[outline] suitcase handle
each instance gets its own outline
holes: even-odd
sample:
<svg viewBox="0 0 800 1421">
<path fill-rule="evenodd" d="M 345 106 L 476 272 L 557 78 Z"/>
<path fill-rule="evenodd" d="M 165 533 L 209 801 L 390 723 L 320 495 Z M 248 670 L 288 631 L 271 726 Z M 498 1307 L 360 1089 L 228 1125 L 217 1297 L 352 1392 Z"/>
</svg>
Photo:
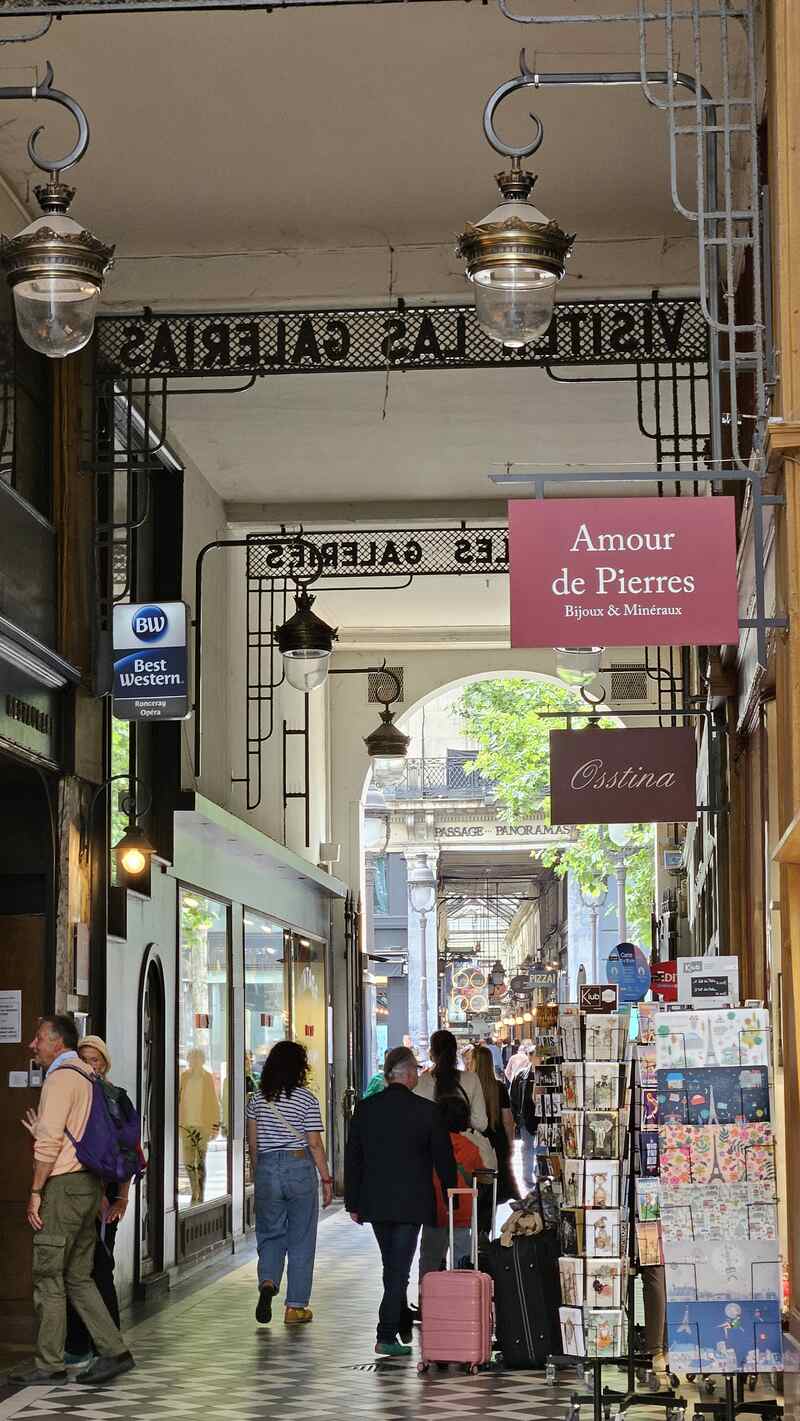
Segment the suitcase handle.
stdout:
<svg viewBox="0 0 800 1421">
<path fill-rule="evenodd" d="M 451 1268 L 455 1269 L 454 1244 L 454 1198 L 458 1195 L 470 1195 L 472 1199 L 471 1252 L 473 1269 L 477 1272 L 478 1260 L 478 1192 L 476 1188 L 460 1188 L 448 1188 L 449 1243 Z"/>
</svg>

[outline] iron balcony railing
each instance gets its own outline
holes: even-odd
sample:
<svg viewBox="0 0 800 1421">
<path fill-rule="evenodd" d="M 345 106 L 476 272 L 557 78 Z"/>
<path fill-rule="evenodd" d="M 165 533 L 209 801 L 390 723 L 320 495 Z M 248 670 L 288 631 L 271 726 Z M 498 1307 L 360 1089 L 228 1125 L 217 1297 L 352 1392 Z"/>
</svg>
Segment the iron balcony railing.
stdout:
<svg viewBox="0 0 800 1421">
<path fill-rule="evenodd" d="M 425 798 L 448 799 L 470 798 L 483 802 L 493 801 L 497 795 L 494 784 L 475 771 L 469 771 L 464 768 L 464 761 L 453 757 L 410 758 L 406 761 L 404 776 L 400 783 L 384 790 L 385 797 L 396 799 L 410 799 Z"/>
</svg>

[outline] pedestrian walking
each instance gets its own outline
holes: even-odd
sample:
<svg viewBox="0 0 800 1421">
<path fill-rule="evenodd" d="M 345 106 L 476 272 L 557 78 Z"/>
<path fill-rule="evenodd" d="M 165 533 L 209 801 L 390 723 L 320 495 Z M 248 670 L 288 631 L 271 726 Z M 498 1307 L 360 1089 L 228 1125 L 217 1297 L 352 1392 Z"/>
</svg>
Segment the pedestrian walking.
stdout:
<svg viewBox="0 0 800 1421">
<path fill-rule="evenodd" d="M 519 1190 L 513 1173 L 512 1159 L 515 1136 L 515 1126 L 508 1088 L 504 1081 L 497 1076 L 492 1055 L 486 1047 L 477 1046 L 472 1054 L 471 1069 L 480 1081 L 486 1105 L 488 1124 L 486 1134 L 495 1152 L 497 1159 L 498 1182 L 497 1203 L 519 1198 Z"/>
<path fill-rule="evenodd" d="M 96 1238 L 91 1275 L 114 1323 L 120 1327 L 120 1314 L 114 1279 L 115 1260 L 114 1253 L 118 1225 L 127 1212 L 131 1180 L 120 1182 L 106 1180 L 104 1193 L 95 1222 Z M 110 1051 L 103 1039 L 95 1035 L 88 1035 L 80 1039 L 77 1056 L 112 1090 L 125 1114 L 133 1113 L 133 1106 L 122 1087 L 112 1086 L 108 1078 L 111 1065 Z M 66 1367 L 86 1367 L 96 1354 L 91 1336 L 83 1320 L 68 1298 L 67 1303 L 67 1326 L 64 1359 Z M 23 1123 L 35 1139 L 37 1112 L 29 1111 Z"/>
<path fill-rule="evenodd" d="M 528 1039 L 517 1044 L 515 1051 L 509 1058 L 505 1067 L 505 1075 L 509 1085 L 513 1083 L 515 1076 L 521 1071 L 527 1068 L 530 1063 L 530 1053 L 534 1043 Z"/>
<path fill-rule="evenodd" d="M 92 1113 L 94 1072 L 78 1057 L 78 1034 L 73 1020 L 65 1015 L 43 1017 L 29 1049 L 46 1073 L 33 1133 L 34 1169 L 27 1218 L 33 1232 L 33 1297 L 39 1325 L 34 1361 L 13 1369 L 8 1379 L 30 1385 L 66 1380 L 64 1357 L 67 1321 L 66 1304 L 68 1298 L 83 1320 L 98 1355 L 80 1375 L 81 1383 L 103 1383 L 134 1367 L 134 1361 L 91 1276 L 97 1239 L 95 1223 L 104 1195 L 103 1180 L 83 1167 L 77 1155 Z"/>
<path fill-rule="evenodd" d="M 458 1070 L 458 1044 L 454 1034 L 447 1030 L 436 1030 L 430 1040 L 431 1069 L 420 1076 L 416 1088 L 416 1094 L 432 1101 L 463 1092 L 470 1106 L 470 1123 L 472 1128 L 484 1133 L 488 1125 L 486 1106 L 480 1082 L 474 1072 Z"/>
<path fill-rule="evenodd" d="M 305 1047 L 287 1039 L 273 1045 L 262 1070 L 259 1088 L 249 1097 L 246 1108 L 248 1149 L 255 1180 L 255 1204 L 259 1294 L 255 1318 L 261 1323 L 271 1322 L 273 1297 L 279 1292 L 284 1269 L 287 1265 L 287 1288 L 284 1321 L 287 1326 L 311 1323 L 313 1314 L 308 1306 L 312 1288 L 319 1208 L 318 1176 L 322 1186 L 323 1208 L 331 1204 L 333 1185 L 322 1140 L 323 1124 L 318 1099 L 307 1087 L 309 1064 Z"/>
<path fill-rule="evenodd" d="M 535 1067 L 542 1064 L 542 1059 L 532 1049 L 529 1053 L 529 1062 L 526 1069 L 517 1071 L 511 1084 L 510 1095 L 511 1108 L 515 1122 L 519 1130 L 522 1144 L 522 1168 L 524 1185 L 529 1189 L 533 1188 L 537 1175 L 537 1160 L 538 1150 L 537 1139 L 539 1122 L 536 1109 L 535 1082 Z"/>
<path fill-rule="evenodd" d="M 482 1170 L 495 1170 L 497 1165 L 495 1153 L 485 1136 L 471 1130 L 469 1106 L 465 1095 L 442 1096 L 436 1105 L 437 1112 L 449 1135 L 458 1177 L 458 1188 L 473 1188 L 477 1174 Z M 423 1227 L 420 1251 L 419 1274 L 420 1293 L 424 1275 L 439 1269 L 447 1253 L 449 1238 L 449 1222 L 447 1197 L 434 1173 L 434 1188 L 436 1196 L 436 1224 Z M 454 1206 L 454 1255 L 450 1267 L 455 1268 L 460 1258 L 468 1252 L 470 1243 L 469 1233 L 472 1216 L 472 1202 L 465 1196 L 458 1196 Z"/>
<path fill-rule="evenodd" d="M 413 1317 L 407 1301 L 408 1280 L 421 1227 L 436 1223 L 435 1171 L 444 1194 L 457 1185 L 457 1173 L 448 1131 L 433 1102 L 413 1093 L 418 1079 L 418 1066 L 412 1050 L 403 1046 L 390 1050 L 385 1061 L 386 1090 L 359 1102 L 351 1122 L 345 1154 L 345 1205 L 355 1223 L 371 1223 L 381 1254 L 383 1266 L 383 1295 L 379 1311 L 375 1352 L 383 1356 L 410 1355 Z"/>
</svg>

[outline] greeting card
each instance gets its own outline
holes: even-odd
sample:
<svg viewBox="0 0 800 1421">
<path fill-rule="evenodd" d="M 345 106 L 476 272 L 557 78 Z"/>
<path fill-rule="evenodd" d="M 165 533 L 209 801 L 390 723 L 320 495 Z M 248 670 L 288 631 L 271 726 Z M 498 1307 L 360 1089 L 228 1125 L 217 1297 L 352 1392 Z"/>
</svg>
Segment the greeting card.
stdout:
<svg viewBox="0 0 800 1421">
<path fill-rule="evenodd" d="M 658 1090 L 650 1088 L 642 1088 L 640 1092 L 640 1128 L 644 1130 L 656 1127 L 659 1122 L 659 1099 Z"/>
<path fill-rule="evenodd" d="M 738 1302 L 667 1302 L 667 1321 L 670 1368 L 680 1372 L 687 1371 L 703 1373 L 753 1373 L 782 1370 L 782 1344 L 779 1303 L 770 1300 L 744 1301 Z"/>
<path fill-rule="evenodd" d="M 585 1061 L 619 1061 L 624 1059 L 628 1040 L 628 1018 L 620 1012 L 612 1015 L 588 1015 L 585 1024 Z"/>
<path fill-rule="evenodd" d="M 584 1176 L 583 1202 L 587 1207 L 600 1208 L 617 1207 L 620 1202 L 620 1174 L 619 1165 L 616 1161 L 606 1162 L 602 1160 L 587 1159 L 585 1163 Z"/>
<path fill-rule="evenodd" d="M 568 1158 L 563 1159 L 562 1186 L 562 1204 L 567 1207 L 578 1207 L 584 1204 L 584 1159 Z"/>
<path fill-rule="evenodd" d="M 707 1064 L 710 1036 L 709 1019 L 712 1013 L 708 1011 L 657 1012 L 655 1030 L 656 1062 L 658 1070 L 673 1067 L 701 1067 Z"/>
<path fill-rule="evenodd" d="M 638 1178 L 636 1182 L 637 1212 L 638 1218 L 644 1222 L 659 1221 L 661 1214 L 660 1182 L 658 1179 Z"/>
<path fill-rule="evenodd" d="M 578 1158 L 583 1155 L 584 1129 L 584 1116 L 582 1111 L 563 1111 L 561 1118 L 562 1146 L 564 1155 L 569 1158 Z"/>
<path fill-rule="evenodd" d="M 585 1237 L 587 1258 L 608 1257 L 621 1257 L 621 1221 L 619 1209 L 586 1209 L 585 1214 Z"/>
<path fill-rule="evenodd" d="M 562 1077 L 563 1105 L 566 1110 L 579 1110 L 583 1108 L 584 1098 L 583 1063 L 578 1061 L 565 1061 L 562 1066 Z"/>
<path fill-rule="evenodd" d="M 714 1062 L 719 1065 L 769 1066 L 770 1056 L 769 1014 L 765 1008 L 745 1008 L 729 1010 L 718 1009 L 709 1013 L 711 1020 L 710 1031 Z"/>
<path fill-rule="evenodd" d="M 637 1222 L 636 1227 L 637 1249 L 640 1266 L 659 1266 L 664 1262 L 660 1229 L 658 1222 Z"/>
<path fill-rule="evenodd" d="M 564 1255 L 572 1257 L 579 1257 L 584 1254 L 585 1236 L 585 1226 L 584 1211 L 580 1209 L 562 1209 L 559 1222 L 560 1238 L 560 1252 Z"/>
<path fill-rule="evenodd" d="M 586 1259 L 586 1295 L 585 1300 L 587 1308 L 616 1308 L 622 1306 L 623 1263 L 620 1258 L 595 1258 Z"/>
<path fill-rule="evenodd" d="M 669 1189 L 688 1184 L 706 1185 L 717 1181 L 727 1184 L 747 1182 L 760 1198 L 768 1200 L 774 1197 L 775 1183 L 774 1145 L 771 1127 L 768 1123 L 696 1126 L 669 1124 L 660 1126 L 660 1171 L 663 1184 Z"/>
<path fill-rule="evenodd" d="M 587 1110 L 618 1110 L 620 1103 L 620 1068 L 616 1062 L 586 1061 L 584 1069 L 584 1105 Z"/>
<path fill-rule="evenodd" d="M 561 1037 L 562 1053 L 565 1060 L 581 1061 L 583 1057 L 582 1034 L 582 1015 L 580 1010 L 577 1006 L 569 1005 L 562 1005 L 559 1009 L 559 1028 Z"/>
<path fill-rule="evenodd" d="M 583 1322 L 583 1309 L 579 1306 L 562 1306 L 559 1310 L 564 1355 L 582 1357 L 586 1355 Z"/>
<path fill-rule="evenodd" d="M 662 1188 L 661 1221 L 665 1244 L 693 1240 L 746 1239 L 773 1241 L 778 1237 L 777 1209 L 774 1202 L 765 1202 L 753 1197 L 753 1188 L 746 1182 L 737 1186 L 717 1183 L 709 1187 L 683 1186 L 667 1191 Z M 755 1191 L 761 1187 L 756 1182 Z"/>
<path fill-rule="evenodd" d="M 614 1111 L 586 1111 L 584 1115 L 584 1153 L 587 1158 L 600 1159 L 618 1159 L 620 1154 L 620 1135 L 618 1113 Z"/>
<path fill-rule="evenodd" d="M 637 1054 L 637 1078 L 640 1086 L 654 1089 L 657 1085 L 656 1051 L 654 1045 L 649 1045 L 645 1047 L 639 1046 Z"/>
<path fill-rule="evenodd" d="M 659 1132 L 657 1128 L 640 1131 L 639 1140 L 640 1169 L 643 1176 L 657 1176 L 659 1172 Z"/>
<path fill-rule="evenodd" d="M 581 1306 L 584 1301 L 584 1263 L 583 1259 L 571 1257 L 560 1257 L 559 1266 L 562 1302 L 567 1306 Z"/>
<path fill-rule="evenodd" d="M 640 1003 L 637 1008 L 638 1026 L 638 1033 L 637 1038 L 640 1045 L 648 1045 L 655 1042 L 655 1019 L 659 1008 L 657 1003 Z"/>
<path fill-rule="evenodd" d="M 587 1356 L 598 1358 L 610 1358 L 619 1357 L 623 1351 L 622 1340 L 623 1314 L 621 1309 L 595 1310 L 585 1309 L 584 1314 L 584 1332 Z"/>
</svg>

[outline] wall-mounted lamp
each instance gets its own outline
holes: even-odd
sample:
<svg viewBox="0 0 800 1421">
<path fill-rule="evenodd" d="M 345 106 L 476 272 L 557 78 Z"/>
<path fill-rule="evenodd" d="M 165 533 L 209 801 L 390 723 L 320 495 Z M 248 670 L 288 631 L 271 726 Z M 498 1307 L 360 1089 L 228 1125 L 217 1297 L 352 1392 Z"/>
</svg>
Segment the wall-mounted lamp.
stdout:
<svg viewBox="0 0 800 1421">
<path fill-rule="evenodd" d="M 331 627 L 313 611 L 314 597 L 308 593 L 308 584 L 314 581 L 323 573 L 322 556 L 314 545 L 298 540 L 302 553 L 311 555 L 312 571 L 306 578 L 297 572 L 292 573 L 296 585 L 294 614 L 275 631 L 275 639 L 282 657 L 286 680 L 298 691 L 308 693 L 322 686 L 327 678 L 330 659 L 339 630 Z"/>
<path fill-rule="evenodd" d="M 119 869 L 128 877 L 137 877 L 143 874 L 148 867 L 155 849 L 137 822 L 138 817 L 149 809 L 150 799 L 144 809 L 138 808 L 135 791 L 129 791 L 119 797 L 119 807 L 129 820 L 127 828 L 121 839 L 112 848 Z M 127 774 L 110 776 L 96 789 L 81 827 L 80 857 L 84 859 L 88 858 L 90 833 L 95 806 L 100 796 L 116 781 L 125 780 L 131 785 L 142 783 L 135 776 Z"/>
</svg>

